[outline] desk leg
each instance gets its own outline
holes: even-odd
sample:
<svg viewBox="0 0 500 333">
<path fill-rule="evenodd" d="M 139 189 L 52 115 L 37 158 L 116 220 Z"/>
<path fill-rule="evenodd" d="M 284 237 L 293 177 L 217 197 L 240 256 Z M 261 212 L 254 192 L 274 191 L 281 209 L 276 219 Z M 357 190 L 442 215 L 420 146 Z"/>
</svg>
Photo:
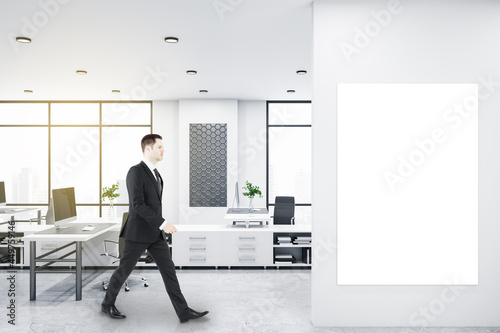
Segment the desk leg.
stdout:
<svg viewBox="0 0 500 333">
<path fill-rule="evenodd" d="M 82 242 L 77 240 L 76 245 L 76 300 L 79 301 L 82 299 Z"/>
<path fill-rule="evenodd" d="M 36 264 L 35 260 L 36 256 L 36 242 L 34 241 L 30 241 L 30 301 L 36 300 Z"/>
</svg>

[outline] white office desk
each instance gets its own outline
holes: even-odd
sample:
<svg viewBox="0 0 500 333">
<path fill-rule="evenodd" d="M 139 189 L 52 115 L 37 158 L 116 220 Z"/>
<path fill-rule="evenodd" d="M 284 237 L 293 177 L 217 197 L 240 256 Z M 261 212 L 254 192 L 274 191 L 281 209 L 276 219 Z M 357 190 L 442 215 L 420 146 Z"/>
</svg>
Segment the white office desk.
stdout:
<svg viewBox="0 0 500 333">
<path fill-rule="evenodd" d="M 252 226 L 248 227 L 228 225 L 176 225 L 177 232 L 172 235 L 172 257 L 176 266 L 181 267 L 199 266 L 224 267 L 252 266 L 271 267 L 287 266 L 294 267 L 311 267 L 311 260 L 306 258 L 306 252 L 311 253 L 311 244 L 298 245 L 293 243 L 287 244 L 279 244 L 276 237 L 285 236 L 295 238 L 299 236 L 311 236 L 311 227 L 303 225 L 292 225 Z M 275 257 L 284 253 L 291 253 L 296 257 L 297 262 L 287 264 L 276 262 Z"/>
<path fill-rule="evenodd" d="M 41 207 L 13 206 L 0 206 L 0 225 L 7 224 L 13 222 L 27 222 L 36 224 L 41 222 Z"/>
<path fill-rule="evenodd" d="M 92 239 L 106 232 L 119 227 L 121 221 L 112 221 L 100 219 L 96 219 L 91 221 L 82 220 L 69 223 L 67 229 L 57 229 L 53 226 L 44 226 L 43 230 L 24 236 L 23 240 L 30 242 L 30 300 L 36 300 L 36 275 L 42 273 L 51 273 L 55 274 L 66 273 L 76 273 L 76 300 L 79 301 L 82 297 L 82 251 L 83 243 Z M 36 254 L 36 241 L 56 241 L 71 242 L 49 252 L 37 257 Z M 49 271 L 44 269 L 57 262 L 75 263 L 75 269 Z M 76 249 L 57 258 L 45 258 L 70 246 L 74 244 Z M 96 229 L 89 231 L 82 231 L 82 228 L 89 224 L 93 224 Z M 46 262 L 43 266 L 37 267 L 37 262 Z M 77 254 L 75 259 L 66 259 L 73 254 Z"/>
</svg>

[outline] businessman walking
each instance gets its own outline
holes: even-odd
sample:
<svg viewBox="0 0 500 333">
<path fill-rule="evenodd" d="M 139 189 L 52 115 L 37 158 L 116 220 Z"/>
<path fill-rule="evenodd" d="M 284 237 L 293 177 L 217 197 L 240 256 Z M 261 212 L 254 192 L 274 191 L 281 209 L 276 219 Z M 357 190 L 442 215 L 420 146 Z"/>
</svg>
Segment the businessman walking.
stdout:
<svg viewBox="0 0 500 333">
<path fill-rule="evenodd" d="M 165 233 L 176 233 L 176 228 L 162 217 L 162 200 L 163 181 L 156 167 L 157 162 L 163 159 L 164 148 L 161 136 L 156 134 L 148 134 L 140 141 L 144 157 L 142 162 L 131 167 L 126 177 L 126 181 L 129 198 L 129 213 L 127 221 L 120 234 L 125 240 L 125 245 L 119 266 L 111 277 L 106 294 L 102 303 L 101 310 L 112 318 L 119 319 L 127 318 L 115 307 L 115 301 L 122 286 L 134 268 L 143 253 L 147 250 L 155 260 L 161 274 L 166 289 L 177 315 L 182 323 L 192 319 L 196 319 L 206 315 L 209 311 L 199 312 L 189 308 L 180 288 L 175 271 L 175 266 L 171 258 L 168 245 L 165 239 Z"/>
</svg>

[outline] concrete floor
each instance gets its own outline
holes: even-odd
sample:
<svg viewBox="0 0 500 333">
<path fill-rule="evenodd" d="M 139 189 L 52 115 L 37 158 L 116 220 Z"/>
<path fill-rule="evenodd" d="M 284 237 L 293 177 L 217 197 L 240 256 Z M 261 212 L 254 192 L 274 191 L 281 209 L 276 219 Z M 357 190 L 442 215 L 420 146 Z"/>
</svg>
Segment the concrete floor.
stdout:
<svg viewBox="0 0 500 333">
<path fill-rule="evenodd" d="M 84 270 L 83 297 L 81 301 L 75 302 L 74 275 L 62 274 L 39 275 L 37 286 L 37 301 L 29 301 L 29 270 L 18 270 L 16 274 L 16 326 L 9 325 L 7 315 L 8 296 L 7 270 L 0 270 L 0 289 L 2 314 L 0 318 L 0 332 L 87 332 L 140 332 L 144 333 L 157 332 L 213 332 L 250 333 L 254 332 L 373 333 L 485 333 L 500 332 L 500 328 L 313 328 L 310 319 L 310 270 L 262 269 L 249 270 L 231 269 L 208 270 L 188 269 L 178 270 L 178 277 L 185 297 L 192 308 L 199 311 L 210 310 L 209 316 L 181 324 L 176 316 L 166 293 L 159 272 L 151 269 L 134 270 L 134 275 L 146 277 L 150 285 L 147 289 L 139 282 L 131 281 L 131 291 L 120 293 L 115 306 L 128 317 L 123 320 L 114 320 L 100 312 L 100 304 L 104 295 L 100 281 L 109 277 L 113 270 Z"/>
</svg>

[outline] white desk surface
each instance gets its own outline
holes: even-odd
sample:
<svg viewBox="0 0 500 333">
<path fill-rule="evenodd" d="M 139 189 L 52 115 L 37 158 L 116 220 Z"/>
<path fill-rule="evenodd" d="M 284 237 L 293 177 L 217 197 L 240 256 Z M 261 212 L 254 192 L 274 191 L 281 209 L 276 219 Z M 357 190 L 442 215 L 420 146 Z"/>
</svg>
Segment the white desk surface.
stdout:
<svg viewBox="0 0 500 333">
<path fill-rule="evenodd" d="M 109 224 L 109 226 L 101 230 L 95 232 L 93 231 L 88 231 L 80 233 L 76 233 L 66 234 L 63 233 L 59 234 L 43 234 L 35 232 L 25 236 L 21 238 L 25 241 L 87 241 L 104 233 L 110 231 L 114 231 L 117 227 L 119 231 L 121 224 L 121 220 L 113 220 L 101 219 L 98 218 L 94 219 L 84 219 L 75 221 L 67 224 L 69 225 L 74 224 L 82 224 L 82 228 L 84 224 L 91 224 L 95 225 L 102 224 Z M 40 225 L 36 227 L 42 227 L 38 230 L 41 231 L 46 230 L 55 226 L 51 225 Z M 16 228 L 16 232 L 21 230 Z"/>
<path fill-rule="evenodd" d="M 226 213 L 224 217 L 224 219 L 234 221 L 266 221 L 271 219 L 271 217 L 266 208 L 258 208 L 254 209 L 255 213 L 251 214 L 242 211 L 247 211 L 248 209 L 243 210 L 243 208 L 241 213 Z"/>
<path fill-rule="evenodd" d="M 97 218 L 90 220 L 78 220 L 74 223 L 86 223 L 90 224 L 105 223 L 114 223 L 114 226 L 101 231 L 97 234 L 69 235 L 60 234 L 56 235 L 45 234 L 35 235 L 36 232 L 42 231 L 53 227 L 53 225 L 41 225 L 26 223 L 16 223 L 14 233 L 25 233 L 23 239 L 27 241 L 33 240 L 62 241 L 88 240 L 101 234 L 108 231 L 114 231 L 119 232 L 121 225 L 121 218 L 113 221 Z M 302 232 L 307 233 L 311 232 L 311 225 L 272 225 L 261 227 L 236 227 L 224 224 L 213 225 L 187 224 L 174 224 L 179 232 L 222 232 L 226 233 L 231 232 L 291 232 Z M 0 225 L 0 232 L 7 233 L 9 225 Z"/>
<path fill-rule="evenodd" d="M 180 232 L 245 232 L 305 232 L 303 233 L 311 232 L 311 225 L 275 225 L 255 227 L 236 227 L 228 225 L 187 225 L 183 225 L 175 225 L 179 233 Z"/>
<path fill-rule="evenodd" d="M 39 207 L 17 206 L 0 206 L 0 222 L 9 222 L 12 216 L 25 215 L 30 214 L 31 217 L 36 217 L 36 214 L 32 214 L 40 210 L 46 209 L 46 206 L 45 208 Z"/>
</svg>

